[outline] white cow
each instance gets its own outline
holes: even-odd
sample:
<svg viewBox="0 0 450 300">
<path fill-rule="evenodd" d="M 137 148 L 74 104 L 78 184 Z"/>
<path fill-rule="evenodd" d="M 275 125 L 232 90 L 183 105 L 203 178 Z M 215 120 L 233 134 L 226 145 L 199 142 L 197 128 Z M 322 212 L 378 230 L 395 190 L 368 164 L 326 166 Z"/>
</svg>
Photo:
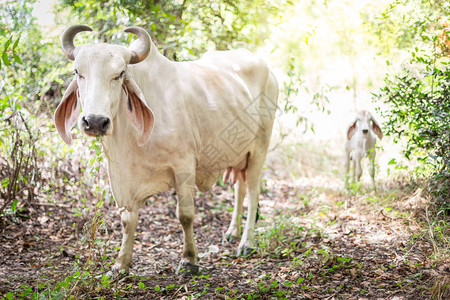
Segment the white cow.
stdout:
<svg viewBox="0 0 450 300">
<path fill-rule="evenodd" d="M 363 110 L 358 113 L 354 121 L 349 126 L 347 130 L 347 139 L 345 145 L 346 153 L 345 158 L 346 188 L 348 188 L 349 174 L 350 160 L 352 163 L 352 176 L 353 182 L 359 181 L 362 174 L 361 159 L 365 157 L 369 157 L 369 171 L 371 178 L 373 189 L 376 190 L 375 181 L 375 169 L 374 165 L 376 152 L 375 153 L 376 135 L 380 139 L 382 139 L 383 135 L 378 123 L 368 111 Z"/>
<path fill-rule="evenodd" d="M 138 27 L 131 27 L 124 30 L 139 36 L 129 48 L 105 43 L 74 47 L 73 38 L 78 32 L 93 30 L 85 25 L 74 25 L 66 29 L 61 38 L 63 51 L 69 59 L 74 60 L 75 76 L 66 91 L 55 113 L 55 121 L 58 132 L 67 144 L 71 144 L 72 139 L 70 131 L 77 121 L 81 130 L 89 136 L 103 136 L 102 142 L 106 153 L 110 182 L 115 201 L 120 209 L 123 228 L 123 239 L 115 269 L 129 271 L 133 249 L 133 238 L 138 221 L 138 211 L 150 195 L 175 188 L 178 196 L 177 215 L 183 229 L 184 239 L 182 259 L 176 271 L 184 270 L 189 273 L 199 272 L 197 250 L 194 239 L 193 223 L 194 217 L 194 190 L 195 186 L 201 191 L 208 191 L 226 169 L 237 179 L 234 209 L 231 223 L 226 233 L 226 238 L 231 241 L 240 237 L 240 217 L 242 213 L 244 196 L 248 195 L 248 217 L 237 252 L 240 256 L 246 256 L 254 250 L 254 231 L 260 188 L 260 177 L 271 135 L 276 107 L 278 88 L 276 79 L 265 63 L 247 50 L 217 51 L 208 52 L 201 59 L 190 62 L 172 62 L 160 54 L 145 30 Z"/>
</svg>

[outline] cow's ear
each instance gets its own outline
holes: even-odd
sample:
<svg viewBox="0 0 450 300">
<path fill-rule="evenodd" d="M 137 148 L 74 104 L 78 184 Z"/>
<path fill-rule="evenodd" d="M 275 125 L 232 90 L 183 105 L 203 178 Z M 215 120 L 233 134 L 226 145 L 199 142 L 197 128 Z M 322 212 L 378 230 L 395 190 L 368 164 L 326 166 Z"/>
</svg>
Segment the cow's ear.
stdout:
<svg viewBox="0 0 450 300">
<path fill-rule="evenodd" d="M 352 122 L 349 126 L 347 130 L 347 139 L 350 140 L 355 133 L 356 131 L 356 124 L 357 120 L 356 120 Z"/>
<path fill-rule="evenodd" d="M 377 121 L 372 117 L 371 118 L 372 123 L 371 125 L 372 129 L 378 137 L 381 140 L 383 136 L 383 134 L 379 125 Z"/>
<path fill-rule="evenodd" d="M 143 94 L 133 79 L 126 77 L 124 81 L 123 87 L 126 93 L 127 97 L 127 115 L 130 120 L 132 124 L 138 132 L 139 136 L 137 141 L 139 146 L 141 146 L 147 143 L 150 137 L 152 130 L 154 126 L 154 115 L 151 109 L 147 105 Z"/>
<path fill-rule="evenodd" d="M 64 94 L 60 103 L 57 108 L 55 112 L 54 118 L 56 127 L 59 134 L 62 138 L 66 144 L 71 145 L 72 143 L 71 128 L 76 124 L 80 111 L 80 106 L 77 95 L 78 91 L 78 87 L 77 80 L 73 79 Z"/>
</svg>

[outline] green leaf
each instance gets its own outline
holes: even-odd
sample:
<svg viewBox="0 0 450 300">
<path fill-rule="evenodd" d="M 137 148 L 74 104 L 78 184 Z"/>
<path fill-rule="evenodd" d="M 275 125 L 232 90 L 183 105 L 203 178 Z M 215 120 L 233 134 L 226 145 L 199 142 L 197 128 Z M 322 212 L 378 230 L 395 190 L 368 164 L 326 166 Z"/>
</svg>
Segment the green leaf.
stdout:
<svg viewBox="0 0 450 300">
<path fill-rule="evenodd" d="M 19 36 L 16 40 L 13 45 L 13 49 L 12 47 L 13 51 L 18 45 L 19 41 L 21 37 L 21 35 L 19 35 Z"/>
<path fill-rule="evenodd" d="M 15 199 L 12 204 L 11 209 L 11 210 L 14 214 L 17 208 L 18 201 L 19 200 Z"/>
<path fill-rule="evenodd" d="M 5 65 L 8 66 L 10 65 L 9 59 L 7 53 L 5 52 L 3 52 L 2 57 L 2 59 Z"/>
<path fill-rule="evenodd" d="M 393 165 L 397 163 L 395 158 L 391 159 L 388 163 L 388 165 Z"/>
<path fill-rule="evenodd" d="M 22 64 L 22 62 L 19 56 L 18 55 L 14 53 L 13 55 L 14 59 L 18 64 Z"/>
<path fill-rule="evenodd" d="M 9 299 L 14 299 L 15 298 L 13 293 L 12 292 L 8 292 L 5 297 L 6 299 L 11 300 Z"/>
<path fill-rule="evenodd" d="M 11 35 L 5 43 L 4 46 L 4 51 L 6 51 L 11 43 L 12 39 L 12 37 Z"/>
<path fill-rule="evenodd" d="M 296 282 L 298 284 L 304 281 L 305 279 L 301 277 L 299 277 Z"/>
</svg>

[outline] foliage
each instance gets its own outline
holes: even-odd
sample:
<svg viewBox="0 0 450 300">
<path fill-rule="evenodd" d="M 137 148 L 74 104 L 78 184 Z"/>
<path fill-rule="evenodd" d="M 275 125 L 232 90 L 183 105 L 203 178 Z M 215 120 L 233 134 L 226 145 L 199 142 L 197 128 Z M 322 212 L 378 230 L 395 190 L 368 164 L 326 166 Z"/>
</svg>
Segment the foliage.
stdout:
<svg viewBox="0 0 450 300">
<path fill-rule="evenodd" d="M 420 43 L 425 41 L 430 42 L 427 32 L 434 27 L 435 23 L 434 21 L 440 17 L 448 15 L 449 3 L 445 0 L 437 0 L 433 1 L 423 0 L 392 0 L 382 12 L 375 17 L 368 12 L 362 13 L 362 18 L 366 26 L 367 30 L 373 34 L 370 43 L 378 48 L 381 54 L 387 55 L 402 49 L 410 49 Z"/>
<path fill-rule="evenodd" d="M 219 0 L 211 1 L 173 1 L 169 0 L 155 1 L 132 1 L 128 0 L 99 2 L 90 0 L 64 0 L 59 11 L 64 11 L 68 6 L 79 23 L 86 23 L 99 33 L 98 40 L 105 42 L 116 41 L 123 38 L 122 29 L 130 24 L 143 27 L 149 31 L 161 52 L 172 59 L 183 60 L 196 58 L 208 50 L 226 50 L 243 44 L 251 48 L 263 42 L 265 33 L 268 29 L 268 25 L 264 22 L 268 15 L 277 13 L 287 4 L 281 3 L 276 6 L 265 0 L 251 1 L 223 1 Z"/>
<path fill-rule="evenodd" d="M 34 144 L 36 137 L 27 120 L 28 114 L 22 113 L 21 100 L 23 96 L 20 90 L 20 85 L 14 86 L 17 82 L 14 78 L 17 71 L 21 66 L 22 61 L 17 53 L 21 51 L 19 43 L 20 37 L 20 31 L 14 31 L 14 25 L 9 31 L 7 26 L 2 22 L 7 22 L 8 18 L 3 13 L 1 28 L 0 42 L 3 46 L 0 62 L 0 75 L 5 79 L 0 81 L 0 88 L 2 97 L 0 99 L 0 116 L 1 120 L 0 139 L 0 147 L 2 155 L 0 159 L 1 170 L 0 175 L 1 184 L 0 189 L 0 198 L 5 199 L 0 209 L 2 214 L 6 207 L 11 204 L 11 211 L 16 212 L 18 200 L 16 198 L 20 193 L 23 198 L 33 198 L 33 189 L 29 182 L 36 176 L 35 159 L 36 150 Z M 8 11 L 11 17 L 29 13 L 31 12 L 30 8 L 25 5 L 20 9 L 13 7 L 11 2 L 2 4 L 4 11 Z M 3 157 L 3 153 L 8 155 Z"/>
<path fill-rule="evenodd" d="M 387 120 L 385 124 L 386 135 L 394 136 L 396 142 L 404 137 L 407 141 L 403 154 L 409 159 L 414 155 L 418 156 L 421 161 L 431 166 L 434 173 L 430 187 L 436 192 L 437 200 L 446 201 L 450 200 L 450 74 L 447 42 L 449 37 L 447 29 L 443 27 L 436 32 L 422 32 L 423 39 L 433 41 L 434 48 L 428 49 L 420 49 L 416 47 L 411 53 L 410 59 L 404 66 L 401 72 L 392 76 L 386 76 L 385 85 L 376 96 L 390 106 L 390 110 L 382 113 Z"/>
<path fill-rule="evenodd" d="M 32 14 L 34 1 L 27 1 L 2 1 L 0 12 L 0 42 L 3 46 L 1 59 L 3 63 L 0 72 L 0 179 L 0 192 L 3 202 L 0 208 L 1 214 L 14 213 L 41 198 L 54 202 L 56 194 L 63 194 L 68 187 L 79 180 L 73 180 L 75 173 L 65 165 L 65 158 L 72 158 L 77 155 L 73 150 L 62 144 L 53 127 L 53 113 L 61 96 L 61 90 L 64 85 L 64 78 L 62 74 L 67 73 L 67 61 L 61 59 L 62 53 L 57 47 L 56 39 L 48 38 L 36 24 Z"/>
</svg>

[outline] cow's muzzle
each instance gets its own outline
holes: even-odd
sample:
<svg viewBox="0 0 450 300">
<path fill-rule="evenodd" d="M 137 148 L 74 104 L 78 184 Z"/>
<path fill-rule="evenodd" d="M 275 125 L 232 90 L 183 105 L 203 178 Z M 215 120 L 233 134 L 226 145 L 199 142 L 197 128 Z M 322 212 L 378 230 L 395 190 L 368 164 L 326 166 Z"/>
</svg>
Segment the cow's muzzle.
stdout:
<svg viewBox="0 0 450 300">
<path fill-rule="evenodd" d="M 363 134 L 366 134 L 370 131 L 368 129 L 364 129 L 362 130 Z"/>
<path fill-rule="evenodd" d="M 83 116 L 81 120 L 81 128 L 86 134 L 94 136 L 105 135 L 107 132 L 111 124 L 111 122 L 109 118 L 104 116 L 98 115 L 89 115 L 87 116 Z"/>
</svg>

